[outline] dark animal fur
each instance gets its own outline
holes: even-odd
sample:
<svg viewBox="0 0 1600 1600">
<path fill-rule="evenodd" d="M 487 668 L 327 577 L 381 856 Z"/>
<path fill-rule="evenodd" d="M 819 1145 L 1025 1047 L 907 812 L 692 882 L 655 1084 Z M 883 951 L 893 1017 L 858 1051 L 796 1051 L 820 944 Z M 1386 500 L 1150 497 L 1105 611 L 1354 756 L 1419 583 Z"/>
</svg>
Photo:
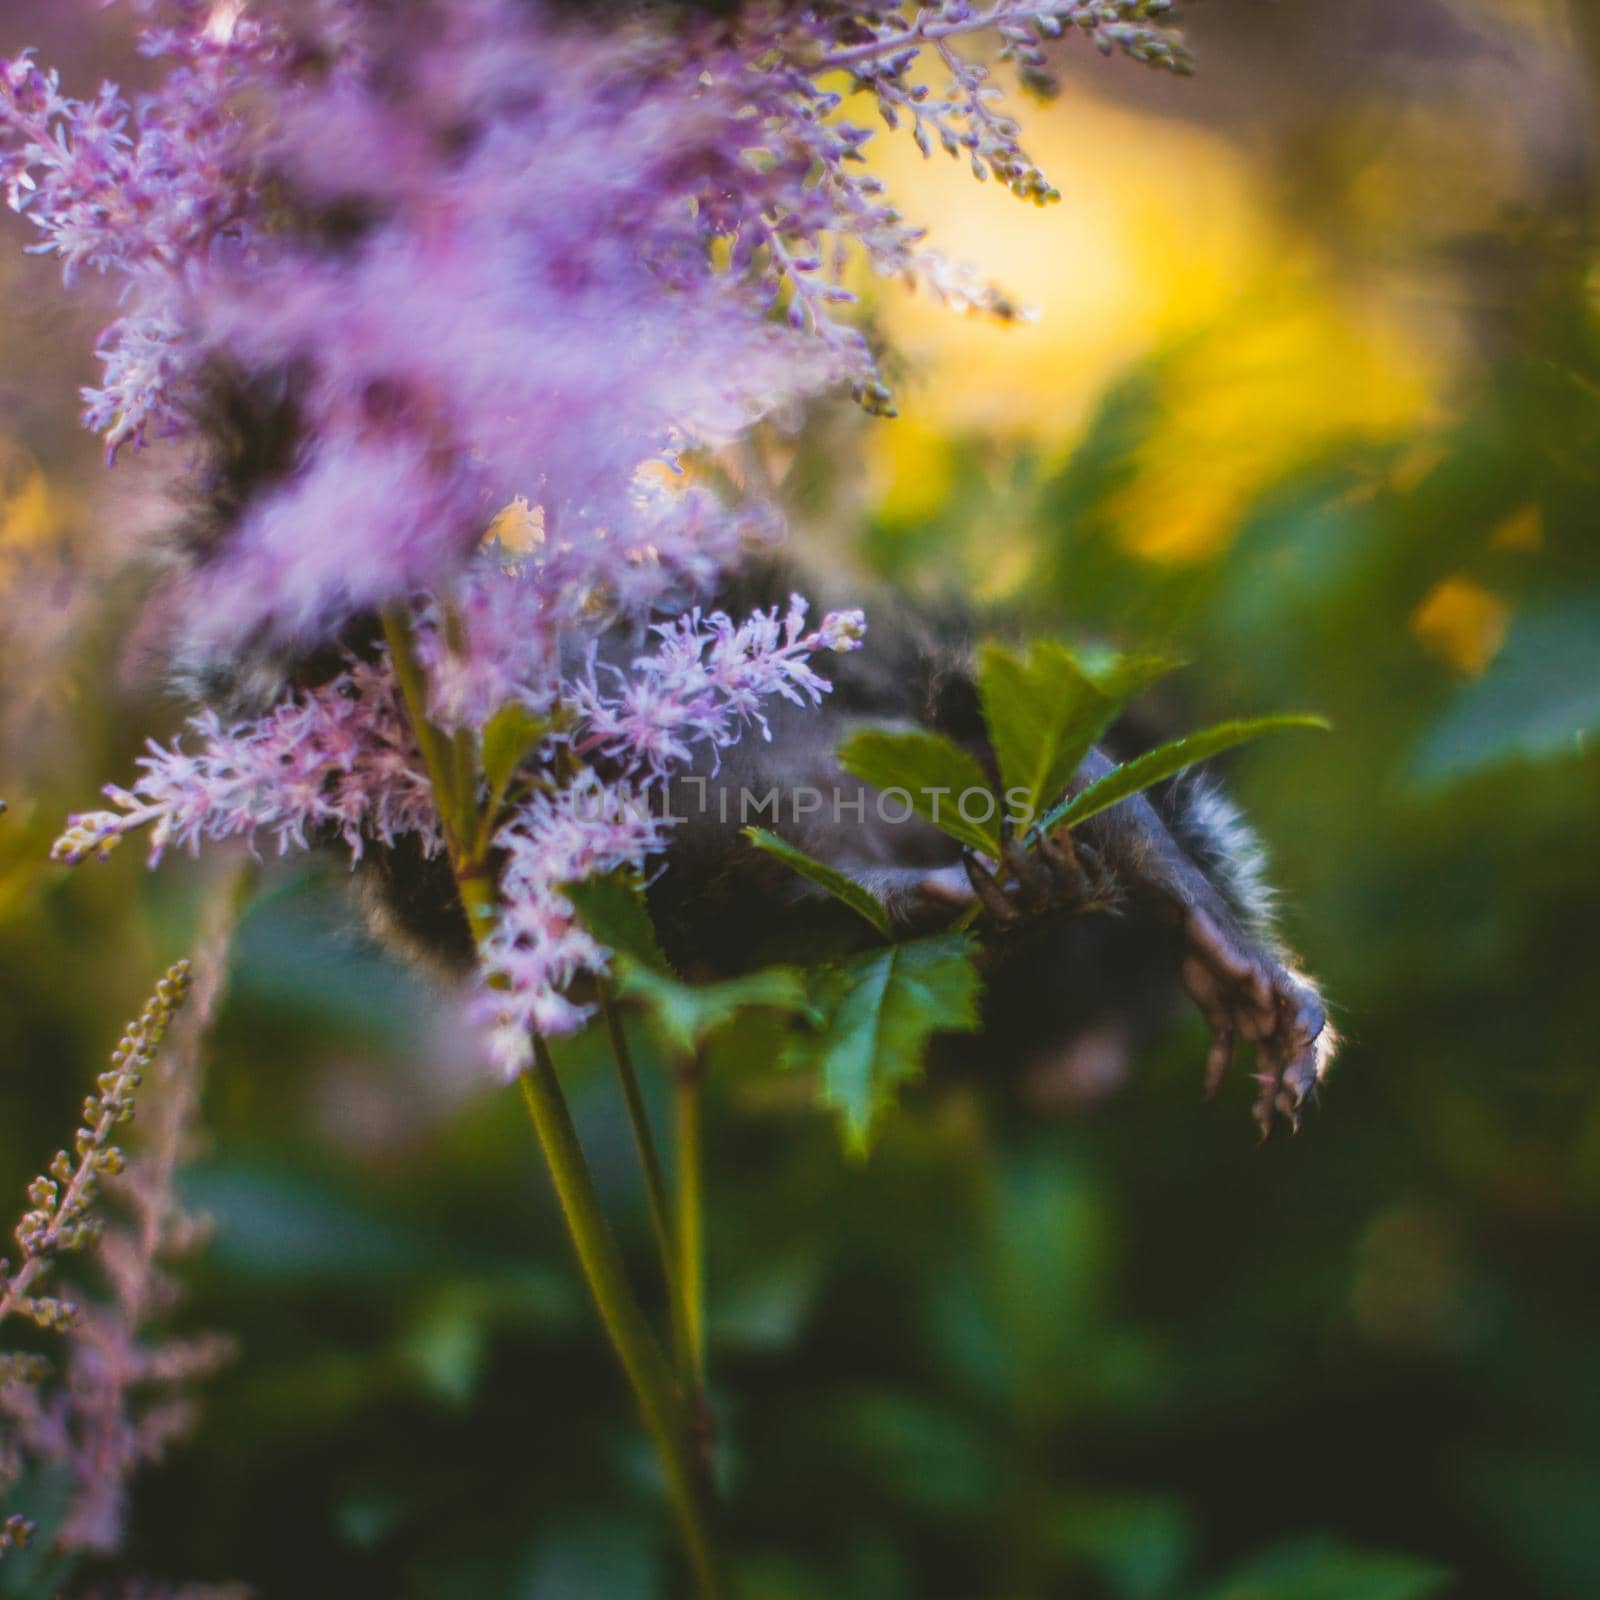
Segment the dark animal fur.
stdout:
<svg viewBox="0 0 1600 1600">
<path fill-rule="evenodd" d="M 985 1033 L 965 1054 L 982 1058 L 986 1072 L 1022 1071 L 1044 1100 L 1080 1099 L 1109 1085 L 1172 1010 L 1182 977 L 1220 1035 L 1232 1029 L 1261 1045 L 1291 1082 L 1257 1108 L 1264 1127 L 1277 1112 L 1295 1121 L 1332 1044 L 1313 988 L 1290 968 L 1277 942 L 1259 841 L 1213 779 L 1190 776 L 1093 818 L 1072 836 L 1096 871 L 1096 907 L 1035 905 L 987 938 Z M 946 924 L 970 901 L 959 846 L 926 823 L 880 821 L 870 791 L 842 770 L 833 756 L 839 741 L 858 726 L 922 726 L 955 739 L 993 773 L 970 661 L 971 620 L 912 607 L 899 595 L 870 604 L 867 648 L 820 664 L 834 690 L 820 710 L 778 706 L 769 742 L 752 735 L 672 789 L 672 811 L 683 818 L 651 897 L 665 941 L 686 969 L 712 975 L 736 970 L 758 953 L 785 953 L 782 926 L 818 894 L 741 837 L 742 797 L 779 791 L 786 809 L 769 826 L 871 889 L 908 937 Z M 765 569 L 736 582 L 720 600 L 733 614 L 784 601 L 791 586 L 816 590 L 781 570 Z M 798 817 L 786 797 L 807 788 L 844 801 Z M 1107 769 L 1111 758 L 1096 750 L 1075 780 L 1079 786 Z"/>
<path fill-rule="evenodd" d="M 991 1073 L 1008 1058 L 1048 1087 L 1040 1099 L 1082 1098 L 1070 1085 L 1085 1074 L 1103 1088 L 1170 1010 L 1182 980 L 1213 1026 L 1209 1082 L 1219 1077 L 1236 1033 L 1256 1045 L 1266 1071 L 1256 1113 L 1265 1130 L 1279 1113 L 1296 1122 L 1332 1047 L 1316 991 L 1290 967 L 1273 934 L 1271 904 L 1255 836 L 1213 782 L 1190 779 L 1110 809 L 1073 834 L 1093 869 L 1095 910 L 1084 915 L 1082 894 L 1055 907 L 1020 893 L 1021 917 L 999 916 L 1020 882 L 975 883 L 952 840 L 923 822 L 883 823 L 863 786 L 839 768 L 833 752 L 845 734 L 862 725 L 925 726 L 964 744 L 992 771 L 970 659 L 970 618 L 913 606 L 897 595 L 871 607 L 867 648 L 818 662 L 834 689 L 820 710 L 776 704 L 769 741 L 750 733 L 739 744 L 671 790 L 678 826 L 650 896 L 666 947 L 685 972 L 710 976 L 737 971 L 776 944 L 815 932 L 814 952 L 839 935 L 810 886 L 752 847 L 741 834 L 740 794 L 808 788 L 865 804 L 862 818 L 784 814 L 775 825 L 798 846 L 857 878 L 885 904 L 898 931 L 909 936 L 945 925 L 985 886 L 991 919 L 983 1057 Z M 299 424 L 293 373 L 252 377 L 218 371 L 210 406 L 212 449 L 195 508 L 178 535 L 184 564 L 196 570 L 214 558 L 250 501 L 296 469 Z M 447 867 L 410 846 L 369 853 L 361 874 L 381 932 L 414 956 L 456 970 L 470 961 L 470 943 Z M 307 656 L 258 640 L 201 653 L 175 641 L 174 678 L 190 696 L 241 714 L 260 711 L 290 685 L 306 688 L 338 670 L 338 649 Z M 769 566 L 733 580 L 715 600 L 733 616 L 785 601 L 792 586 L 816 595 L 820 584 Z M 369 649 L 378 631 L 369 617 L 346 628 L 339 648 Z M 648 641 L 618 632 L 605 646 L 613 661 L 625 665 Z M 1110 758 L 1097 750 L 1074 780 L 1079 786 L 1107 768 Z"/>
</svg>

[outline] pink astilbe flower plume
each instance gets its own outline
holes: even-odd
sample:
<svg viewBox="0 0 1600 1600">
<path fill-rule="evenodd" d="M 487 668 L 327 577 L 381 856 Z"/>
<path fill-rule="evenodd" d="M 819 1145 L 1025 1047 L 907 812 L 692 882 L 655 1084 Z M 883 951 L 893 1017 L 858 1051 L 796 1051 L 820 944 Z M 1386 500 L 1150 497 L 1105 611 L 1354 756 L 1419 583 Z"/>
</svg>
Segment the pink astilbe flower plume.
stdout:
<svg viewBox="0 0 1600 1600">
<path fill-rule="evenodd" d="M 815 632 L 803 633 L 806 605 L 797 595 L 781 624 L 776 609 L 756 612 L 740 626 L 720 611 L 703 620 L 698 611 L 660 629 L 660 650 L 635 662 L 635 678 L 617 672 L 618 688 L 608 696 L 593 669 L 565 697 L 578 720 L 568 742 L 579 755 L 599 751 L 637 777 L 631 782 L 605 783 L 587 766 L 572 784 L 551 794 L 537 793 L 514 813 L 495 840 L 507 857 L 499 882 L 503 911 L 482 949 L 484 982 L 478 1011 L 491 1025 L 491 1055 L 508 1076 L 520 1071 L 531 1058 L 530 1033 L 565 1035 L 582 1026 L 591 1012 L 562 993 L 579 974 L 604 975 L 609 953 L 583 930 L 561 886 L 626 866 L 640 868 L 664 846 L 669 824 L 652 792 L 674 767 L 690 761 L 698 744 L 718 750 L 733 742 L 748 723 L 767 730 L 761 702 L 774 694 L 797 704 L 816 704 L 832 687 L 808 662 L 812 653 L 856 649 L 865 627 L 861 612 L 830 613 Z"/>
<path fill-rule="evenodd" d="M 396 7 L 328 0 L 293 7 L 186 1 L 158 7 L 142 48 L 166 67 L 154 92 L 130 103 L 112 86 L 76 101 L 26 53 L 0 66 L 0 180 L 72 276 L 87 267 L 119 279 L 125 309 L 101 346 L 107 374 L 87 413 L 110 447 L 191 428 L 201 372 L 220 356 L 242 372 L 295 371 L 305 423 L 297 470 L 244 516 L 226 561 L 208 573 L 195 612 L 222 637 L 260 622 L 297 637 L 328 631 L 348 612 L 454 576 L 494 511 L 517 494 L 538 503 L 603 584 L 644 605 L 656 597 L 640 575 L 700 567 L 701 528 L 638 539 L 634 468 L 662 452 L 720 443 L 841 381 L 881 410 L 890 404 L 864 337 L 839 314 L 853 298 L 841 275 L 852 252 L 885 273 L 921 277 L 955 302 L 1013 314 L 1011 303 L 937 264 L 861 162 L 871 131 L 848 117 L 842 81 L 930 151 L 935 143 L 1035 200 L 1055 193 L 1022 151 L 985 65 L 955 51 L 956 40 L 987 33 L 1032 88 L 1048 80 L 1044 41 L 1073 31 L 1158 66 L 1185 66 L 1162 0 L 930 4 L 910 13 L 886 0 L 843 6 L 749 5 L 733 19 L 587 29 L 515 0 L 458 0 Z M 930 53 L 947 81 L 942 98 L 915 71 Z"/>
<path fill-rule="evenodd" d="M 605 972 L 609 953 L 583 929 L 561 886 L 627 866 L 638 868 L 664 843 L 665 825 L 644 796 L 585 771 L 571 786 L 552 795 L 536 794 L 499 830 L 496 841 L 506 858 L 500 881 L 502 911 L 482 947 L 483 982 L 476 1010 L 488 1029 L 489 1052 L 495 1067 L 511 1078 L 532 1060 L 531 1034 L 562 1035 L 577 1031 L 589 1017 L 590 1008 L 573 1003 L 564 992 L 580 974 Z"/>
<path fill-rule="evenodd" d="M 98 351 L 105 367 L 104 383 L 84 393 L 88 426 L 105 435 L 112 459 L 123 444 L 183 431 L 188 387 L 202 353 L 186 340 L 186 293 L 205 265 L 249 243 L 254 195 L 250 122 L 229 108 L 245 89 L 274 82 L 290 66 L 286 42 L 274 27 L 235 9 L 227 26 L 220 25 L 223 8 L 183 4 L 173 8 L 176 27 L 146 32 L 143 52 L 170 62 L 161 91 L 132 105 L 108 82 L 88 101 L 62 96 L 58 74 L 37 67 L 30 51 L 0 65 L 0 123 L 11 143 L 0 159 L 0 174 L 11 208 L 25 212 L 43 236 L 34 250 L 60 256 L 69 285 L 84 268 L 118 276 L 125 311 L 106 331 Z"/>
<path fill-rule="evenodd" d="M 622 681 L 611 696 L 603 692 L 593 673 L 576 687 L 573 697 L 585 720 L 585 737 L 577 744 L 580 752 L 597 749 L 657 778 L 692 757 L 694 744 L 705 743 L 717 751 L 734 742 L 750 724 L 771 738 L 761 702 L 773 694 L 797 705 L 818 704 L 831 687 L 808 662 L 813 652 L 855 650 L 865 637 L 865 617 L 861 611 L 831 612 L 815 632 L 804 634 L 807 603 L 795 594 L 781 623 L 776 609 L 756 612 L 741 625 L 719 611 L 703 619 L 698 608 L 673 623 L 656 626 L 663 643 L 655 654 L 635 660 L 633 679 L 614 673 Z"/>
<path fill-rule="evenodd" d="M 0 1261 L 0 1322 L 19 1315 L 59 1336 L 60 1362 L 34 1354 L 0 1353 L 0 1491 L 11 1489 L 28 1466 L 42 1466 L 59 1477 L 66 1495 L 53 1514 L 49 1537 L 55 1551 L 111 1553 L 121 1547 L 129 1482 L 140 1465 L 157 1460 L 195 1420 L 194 1386 L 231 1355 L 231 1342 L 215 1335 L 173 1336 L 160 1331 L 180 1300 L 166 1264 L 190 1252 L 203 1238 L 203 1224 L 185 1211 L 174 1187 L 178 1166 L 194 1144 L 206 1039 L 225 981 L 229 940 L 238 907 L 236 885 L 228 880 L 207 909 L 197 958 L 171 967 L 136 1020 L 125 1031 L 84 1107 L 71 1152 L 61 1150 L 28 1190 L 30 1208 L 14 1231 L 22 1256 L 15 1272 Z M 70 1251 L 92 1255 L 107 1292 L 39 1292 Z M 0 1552 L 27 1539 L 33 1525 L 21 1514 L 8 1519 Z M 138 1105 L 141 1129 L 126 1151 L 118 1141 Z"/>
<path fill-rule="evenodd" d="M 491 1022 L 490 1054 L 513 1072 L 527 1060 L 529 1028 L 552 1035 L 573 1032 L 589 1014 L 562 994 L 578 975 L 606 972 L 606 951 L 582 931 L 559 886 L 626 865 L 640 867 L 664 846 L 667 823 L 655 798 L 660 782 L 701 745 L 721 750 L 751 724 L 767 731 L 761 703 L 770 696 L 815 705 L 830 688 L 809 657 L 860 647 L 866 626 L 859 610 L 831 613 L 805 633 L 806 603 L 796 595 L 781 622 L 777 609 L 756 612 L 739 626 L 721 612 L 659 625 L 660 649 L 634 662 L 635 676 L 594 668 L 545 696 L 563 707 L 570 730 L 550 733 L 542 749 L 547 760 L 558 744 L 580 757 L 598 753 L 633 776 L 608 784 L 588 765 L 565 788 L 536 790 L 499 829 L 501 917 L 482 947 L 482 1015 Z M 148 829 L 152 864 L 174 844 L 196 853 L 202 841 L 270 836 L 280 853 L 336 837 L 357 862 L 372 842 L 388 846 L 409 835 L 431 856 L 444 846 L 438 815 L 393 676 L 381 662 L 353 662 L 329 684 L 285 701 L 257 722 L 227 727 L 209 710 L 190 721 L 200 752 L 152 744 L 132 789 L 106 788 L 117 809 L 73 816 L 52 853 L 65 863 L 108 854 L 131 832 Z M 498 685 L 507 700 L 536 698 L 540 679 L 525 687 L 510 673 Z M 500 617 L 491 601 L 476 620 L 490 641 Z M 518 658 L 508 647 L 496 658 L 509 669 Z M 440 661 L 452 658 L 435 640 Z"/>
<path fill-rule="evenodd" d="M 258 722 L 229 726 L 211 709 L 192 717 L 188 734 L 201 748 L 190 754 L 176 741 L 168 748 L 151 741 L 131 790 L 109 784 L 105 792 L 118 809 L 73 815 L 51 851 L 55 859 L 73 864 L 93 854 L 103 859 L 132 831 L 149 828 L 151 866 L 174 844 L 197 855 L 202 841 L 270 834 L 279 853 L 306 848 L 319 833 L 337 836 L 358 860 L 368 840 L 392 845 L 402 835 L 416 835 L 428 854 L 440 847 L 437 817 L 393 677 L 379 664 L 351 662 L 346 670 L 322 687 L 285 701 Z"/>
<path fill-rule="evenodd" d="M 56 1422 L 65 1432 L 74 1491 L 55 1539 L 59 1548 L 111 1552 L 121 1547 L 130 1481 L 141 1465 L 160 1460 L 172 1444 L 191 1430 L 199 1413 L 194 1388 L 233 1357 L 233 1341 L 215 1333 L 152 1337 L 152 1331 L 170 1317 L 182 1297 L 169 1267 L 192 1254 L 208 1236 L 208 1224 L 185 1208 L 175 1186 L 180 1164 L 194 1153 L 206 1039 L 221 998 L 237 901 L 234 884 L 225 880 L 210 906 L 192 970 L 188 1003 L 153 1065 L 139 1139 L 117 1184 L 122 1212 L 99 1240 L 97 1255 L 110 1294 L 86 1303 L 70 1336 L 66 1395 L 56 1403 Z"/>
<path fill-rule="evenodd" d="M 45 1464 L 64 1473 L 71 1489 L 52 1543 L 61 1550 L 112 1550 L 120 1544 L 126 1484 L 138 1462 L 156 1458 L 192 1417 L 192 1403 L 181 1388 L 210 1370 L 226 1352 L 226 1341 L 203 1339 L 151 1342 L 145 1326 L 173 1305 L 174 1288 L 156 1264 L 195 1234 L 170 1189 L 175 1165 L 196 1111 L 200 1038 L 210 1018 L 224 963 L 220 939 L 210 939 L 198 975 L 188 961 L 175 963 L 121 1039 L 88 1100 L 71 1151 L 61 1150 L 29 1187 L 29 1209 L 15 1231 L 22 1258 L 14 1271 L 0 1261 L 0 1323 L 16 1314 L 65 1338 L 65 1380 L 53 1385 L 54 1362 L 31 1354 L 0 1354 L 0 1490 L 9 1490 L 27 1464 Z M 92 1247 L 110 1284 L 110 1299 L 41 1291 L 64 1255 Z M 139 1098 L 151 1126 L 130 1157 L 117 1142 Z M 0 1550 L 26 1540 L 33 1526 L 20 1514 L 8 1521 Z M 106 1194 L 121 1194 L 130 1207 L 131 1227 L 117 1224 Z"/>
<path fill-rule="evenodd" d="M 1009 298 L 935 255 L 863 162 L 872 135 L 858 107 L 1040 204 L 1056 198 L 1002 105 L 994 65 L 1048 93 L 1053 42 L 1074 37 L 1172 71 L 1188 66 L 1165 0 L 938 0 L 913 8 L 882 0 L 816 5 L 750 0 L 723 15 L 679 6 L 593 20 L 535 0 L 140 0 L 144 50 L 160 74 L 149 94 L 75 99 L 28 52 L 0 65 L 0 183 L 71 280 L 103 274 L 119 297 L 85 415 L 110 450 L 182 435 L 205 457 L 207 398 L 221 373 L 281 395 L 294 427 L 282 460 L 235 497 L 218 540 L 180 585 L 183 651 L 202 661 L 260 640 L 291 652 L 347 639 L 352 618 L 402 614 L 424 683 L 402 691 L 388 654 L 371 650 L 248 723 L 203 710 L 177 743 L 151 748 L 109 809 L 72 818 L 54 853 L 74 863 L 148 827 L 151 854 L 237 836 L 284 850 L 338 840 L 353 858 L 406 837 L 496 874 L 500 922 L 485 936 L 482 1002 L 502 1065 L 525 1060 L 527 1030 L 570 1031 L 585 1015 L 566 993 L 579 974 L 604 972 L 606 955 L 577 925 L 560 885 L 650 858 L 665 844 L 658 794 L 672 768 L 766 725 L 768 697 L 815 705 L 828 688 L 810 658 L 861 642 L 861 614 L 837 612 L 807 633 L 803 601 L 741 621 L 693 608 L 751 547 L 782 532 L 773 506 L 710 489 L 713 473 L 671 473 L 842 387 L 879 414 L 894 409 L 846 279 L 857 261 L 964 309 L 1018 317 Z M 486 728 L 509 706 L 543 729 L 506 811 L 473 766 Z M 650 627 L 660 646 L 623 669 L 602 664 L 601 644 Z M 439 803 L 437 740 L 448 744 L 457 794 Z M 478 832 L 454 812 L 492 810 Z"/>
</svg>

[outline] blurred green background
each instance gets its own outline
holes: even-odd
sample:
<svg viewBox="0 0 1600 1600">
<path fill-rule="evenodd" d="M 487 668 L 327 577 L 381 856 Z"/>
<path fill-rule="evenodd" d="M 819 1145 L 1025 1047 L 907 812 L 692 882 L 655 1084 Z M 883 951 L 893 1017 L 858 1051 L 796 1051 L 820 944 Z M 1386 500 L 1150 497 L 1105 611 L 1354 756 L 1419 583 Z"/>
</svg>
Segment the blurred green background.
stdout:
<svg viewBox="0 0 1600 1600">
<path fill-rule="evenodd" d="M 786 494 L 803 545 L 919 592 L 976 594 L 1046 632 L 1181 652 L 1185 721 L 1301 706 L 1329 713 L 1338 732 L 1253 749 L 1229 774 L 1272 847 L 1292 942 L 1327 985 L 1349 1043 L 1304 1135 L 1256 1149 L 1243 1074 L 1203 1107 L 1199 1022 L 1178 1025 L 1114 1095 L 1048 1112 L 1011 1083 L 914 1092 L 866 1165 L 845 1159 L 830 1120 L 745 1037 L 713 1063 L 708 1184 L 713 1373 L 736 1548 L 748 1593 L 773 1600 L 1076 1596 L 1114 1600 L 1379 1600 L 1600 1595 L 1600 842 L 1600 480 L 1599 20 L 1581 0 L 1210 0 L 1191 14 L 1202 76 L 1163 82 L 1112 62 L 1070 60 L 1063 100 L 1028 112 L 1034 147 L 1066 198 L 1045 215 L 887 144 L 881 164 L 938 243 L 1040 308 L 1033 326 L 995 329 L 882 290 L 873 309 L 902 349 L 899 421 L 828 410 L 752 454 Z M 336 864 L 271 869 L 242 929 L 206 1094 L 210 1144 L 187 1189 L 218 1223 L 181 1320 L 237 1336 L 241 1358 L 211 1384 L 200 1431 L 138 1488 L 129 1561 L 159 1576 L 244 1580 L 269 1595 L 641 1597 L 674 1593 L 675 1571 L 653 1463 L 574 1273 L 539 1160 L 511 1092 L 485 1084 L 450 998 L 394 965 L 365 939 Z M 175 724 L 136 632 L 125 554 L 167 514 L 149 464 L 103 474 L 73 415 L 95 313 L 63 304 L 50 264 L 0 255 L 0 673 L 0 1188 L 16 1205 L 156 971 L 186 946 L 209 875 L 180 861 L 147 876 L 135 850 L 72 875 L 43 861 L 58 821 Z M 579 1048 L 565 1066 L 584 1136 L 642 1286 L 652 1282 L 649 1226 L 612 1080 Z M 87 82 L 117 63 L 117 26 L 17 1 L 0 6 L 0 54 L 34 41 Z"/>
</svg>

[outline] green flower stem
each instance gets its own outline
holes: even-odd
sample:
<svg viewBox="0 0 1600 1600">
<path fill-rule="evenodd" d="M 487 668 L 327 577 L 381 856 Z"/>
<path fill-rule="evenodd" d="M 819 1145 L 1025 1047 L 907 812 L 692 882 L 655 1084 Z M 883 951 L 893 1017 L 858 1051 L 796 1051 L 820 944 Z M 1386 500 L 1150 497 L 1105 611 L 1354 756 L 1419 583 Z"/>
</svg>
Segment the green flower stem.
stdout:
<svg viewBox="0 0 1600 1600">
<path fill-rule="evenodd" d="M 457 889 L 475 945 L 480 944 L 492 929 L 497 916 L 493 880 L 482 868 L 458 869 L 456 875 Z"/>
<path fill-rule="evenodd" d="M 479 765 L 479 753 L 475 739 L 463 726 L 451 735 L 452 780 L 462 819 L 462 847 L 469 860 L 478 861 L 485 852 L 488 820 L 477 803 L 477 777 Z M 464 655 L 468 644 L 465 628 L 457 608 L 449 604 L 444 608 L 445 640 L 451 653 L 458 656 Z"/>
<path fill-rule="evenodd" d="M 525 1104 L 545 1157 L 579 1263 L 667 1476 L 672 1499 L 700 1596 L 712 1600 L 724 1593 L 712 1533 L 713 1490 L 697 1420 L 629 1285 L 544 1039 L 534 1036 L 535 1062 L 519 1079 Z M 426 679 L 416 655 L 410 619 L 398 608 L 386 608 L 383 617 L 385 635 L 415 737 L 437 800 L 461 901 L 476 943 L 492 930 L 496 914 L 494 883 L 484 864 L 484 832 L 475 797 L 475 770 L 460 774 L 461 751 L 427 719 Z"/>
<path fill-rule="evenodd" d="M 677 1266 L 677 1245 L 666 1179 L 638 1077 L 621 1014 L 610 990 L 605 990 L 600 1007 L 605 1015 L 606 1034 L 611 1039 L 611 1053 L 638 1154 L 638 1164 L 645 1174 L 645 1196 L 650 1204 L 650 1229 L 661 1257 L 661 1275 L 667 1287 L 667 1301 L 672 1317 L 672 1354 L 679 1378 L 688 1390 L 693 1386 L 694 1369 L 690 1362 L 690 1313 L 683 1294 L 683 1281 Z"/>
<path fill-rule="evenodd" d="M 682 1064 L 675 1078 L 678 1277 L 685 1305 L 687 1358 L 695 1396 L 703 1391 L 705 1379 L 704 1222 L 702 1164 L 702 1131 L 701 1066 L 698 1060 Z"/>
<path fill-rule="evenodd" d="M 695 1373 L 691 1357 L 690 1312 L 676 1258 L 675 1232 L 664 1173 L 623 1024 L 611 992 L 602 990 L 602 1008 L 618 1076 L 643 1173 L 653 1235 L 657 1245 L 669 1303 L 674 1361 L 686 1392 L 694 1391 Z"/>
<path fill-rule="evenodd" d="M 546 1159 L 579 1260 L 605 1327 L 639 1402 L 642 1416 L 665 1468 L 681 1528 L 701 1595 L 712 1598 L 722 1592 L 711 1534 L 711 1492 L 688 1406 L 627 1282 L 620 1254 L 608 1227 L 545 1041 L 535 1036 L 535 1062 L 519 1079 L 528 1112 Z"/>
<path fill-rule="evenodd" d="M 451 743 L 428 717 L 426 678 L 416 654 L 412 622 L 404 609 L 392 604 L 381 611 L 383 629 L 412 730 L 424 762 L 449 850 L 459 872 L 473 829 L 463 824 L 468 810 L 475 811 L 472 792 L 460 793 L 455 752 Z"/>
</svg>

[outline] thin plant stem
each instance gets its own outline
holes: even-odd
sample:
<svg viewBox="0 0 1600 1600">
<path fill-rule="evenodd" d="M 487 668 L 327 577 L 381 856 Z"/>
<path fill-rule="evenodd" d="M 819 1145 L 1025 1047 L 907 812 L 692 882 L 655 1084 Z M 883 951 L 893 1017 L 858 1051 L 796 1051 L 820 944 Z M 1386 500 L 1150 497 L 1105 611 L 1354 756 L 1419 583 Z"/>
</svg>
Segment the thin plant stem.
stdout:
<svg viewBox="0 0 1600 1600">
<path fill-rule="evenodd" d="M 712 1530 L 713 1484 L 695 1415 L 629 1284 L 621 1257 L 610 1231 L 545 1040 L 534 1035 L 534 1063 L 518 1077 L 524 1101 L 545 1158 L 579 1264 L 667 1476 L 670 1494 L 697 1587 L 704 1600 L 717 1600 L 724 1592 Z M 393 606 L 383 613 L 384 631 L 413 731 L 438 803 L 460 898 L 476 943 L 494 927 L 496 906 L 493 882 L 485 865 L 475 795 L 461 792 L 460 751 L 427 718 L 426 678 L 416 655 L 410 618 Z"/>
<path fill-rule="evenodd" d="M 692 1392 L 695 1380 L 690 1333 L 690 1312 L 676 1258 L 675 1233 L 665 1176 L 619 1009 L 609 991 L 602 991 L 602 1009 L 619 1080 L 643 1173 L 653 1235 L 657 1244 L 669 1304 L 674 1362 L 686 1390 Z"/>
<path fill-rule="evenodd" d="M 493 927 L 497 915 L 493 882 L 482 869 L 458 869 L 456 875 L 457 891 L 467 918 L 475 945 L 481 943 Z"/>
<path fill-rule="evenodd" d="M 466 837 L 461 815 L 463 805 L 471 800 L 457 792 L 455 753 L 450 743 L 428 716 L 426 677 L 415 650 L 414 634 L 409 616 L 402 607 L 393 605 L 383 608 L 381 616 L 385 638 L 413 734 L 423 759 L 450 852 L 459 869 Z"/>
<path fill-rule="evenodd" d="M 675 1076 L 677 1224 L 678 1275 L 686 1308 L 686 1327 L 689 1371 L 692 1375 L 694 1395 L 703 1392 L 705 1381 L 704 1222 L 702 1159 L 702 1135 L 701 1064 L 695 1060 L 683 1064 Z"/>
<path fill-rule="evenodd" d="M 1021 19 L 1031 20 L 1044 7 L 997 3 L 989 11 L 943 23 L 919 20 L 917 24 L 897 34 L 879 36 L 862 44 L 841 49 L 821 57 L 812 64 L 812 71 L 820 72 L 852 67 L 860 63 L 891 55 L 910 47 L 989 29 L 1014 15 Z"/>
<path fill-rule="evenodd" d="M 541 1144 L 579 1261 L 608 1334 L 637 1397 L 643 1419 L 664 1466 L 681 1529 L 699 1589 L 706 1598 L 722 1593 L 712 1536 L 710 1480 L 696 1445 L 691 1415 L 672 1372 L 628 1284 L 620 1254 L 608 1227 L 545 1041 L 535 1035 L 535 1060 L 518 1079 L 531 1121 Z"/>
<path fill-rule="evenodd" d="M 464 726 L 453 731 L 450 743 L 453 785 L 462 821 L 462 844 L 464 855 L 476 862 L 483 853 L 485 820 L 476 801 L 478 754 L 474 738 Z M 456 607 L 449 605 L 444 608 L 445 641 L 452 654 L 463 655 L 467 648 L 467 638 L 464 624 Z"/>
</svg>

